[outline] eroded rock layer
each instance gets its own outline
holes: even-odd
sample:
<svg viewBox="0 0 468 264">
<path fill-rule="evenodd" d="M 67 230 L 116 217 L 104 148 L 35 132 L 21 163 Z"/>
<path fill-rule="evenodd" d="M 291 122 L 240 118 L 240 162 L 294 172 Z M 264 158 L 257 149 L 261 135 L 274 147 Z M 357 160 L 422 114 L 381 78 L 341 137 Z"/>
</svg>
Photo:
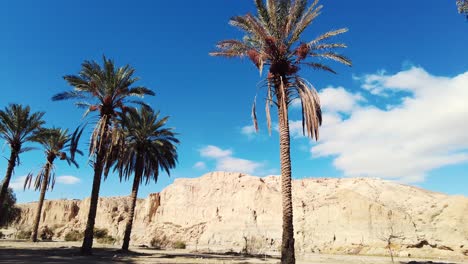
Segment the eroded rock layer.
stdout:
<svg viewBox="0 0 468 264">
<path fill-rule="evenodd" d="M 306 179 L 293 181 L 294 220 L 296 247 L 299 252 L 315 252 L 361 254 L 387 254 L 388 237 L 392 236 L 392 248 L 398 256 L 468 256 L 468 198 L 461 196 L 450 196 L 392 182 L 368 178 L 347 178 L 343 179 Z M 160 193 L 156 193 L 138 201 L 132 236 L 132 245 L 153 244 L 168 246 L 177 241 L 182 241 L 190 248 L 201 250 L 230 251 L 249 251 L 254 254 L 278 250 L 281 239 L 281 202 L 279 177 L 272 176 L 261 178 L 238 173 L 214 172 L 195 179 L 178 179 Z M 80 200 L 54 200 L 45 202 L 41 224 L 55 229 L 55 238 L 62 238 L 71 230 L 84 230 L 90 199 Z M 105 228 L 118 240 L 122 238 L 130 203 L 127 197 L 100 198 L 96 222 L 96 227 Z M 25 228 L 32 225 L 36 203 L 20 204 L 22 211 L 18 226 Z"/>
</svg>

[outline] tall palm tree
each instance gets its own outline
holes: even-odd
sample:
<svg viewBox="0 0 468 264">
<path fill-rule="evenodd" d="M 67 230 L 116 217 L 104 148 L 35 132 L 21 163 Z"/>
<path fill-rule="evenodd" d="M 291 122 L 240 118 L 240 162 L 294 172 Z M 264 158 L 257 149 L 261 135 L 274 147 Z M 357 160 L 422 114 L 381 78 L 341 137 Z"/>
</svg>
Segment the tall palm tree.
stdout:
<svg viewBox="0 0 468 264">
<path fill-rule="evenodd" d="M 34 186 L 35 190 L 40 190 L 40 196 L 34 221 L 32 230 L 31 239 L 33 242 L 37 242 L 38 229 L 40 221 L 45 194 L 48 188 L 53 189 L 55 183 L 54 162 L 57 157 L 61 160 L 66 160 L 69 165 L 72 164 L 79 167 L 74 158 L 76 153 L 82 154 L 82 152 L 77 149 L 79 140 L 83 130 L 83 128 L 77 128 L 73 134 L 69 134 L 67 130 L 56 128 L 41 128 L 33 140 L 42 145 L 45 151 L 46 158 L 46 162 L 35 178 Z M 29 174 L 26 179 L 24 187 L 31 187 L 33 174 Z M 66 152 L 70 152 L 68 156 Z"/>
<path fill-rule="evenodd" d="M 458 11 L 459 13 L 467 16 L 468 19 L 468 0 L 457 0 L 456 3 L 457 3 Z"/>
<path fill-rule="evenodd" d="M 179 142 L 172 128 L 165 128 L 168 117 L 159 118 L 159 113 L 155 113 L 149 108 L 143 107 L 139 110 L 129 111 L 122 120 L 122 129 L 121 146 L 122 150 L 118 151 L 118 158 L 115 159 L 116 163 L 115 170 L 118 170 L 120 178 L 129 179 L 133 173 L 134 175 L 132 190 L 130 197 L 131 201 L 129 216 L 127 222 L 123 241 L 122 250 L 127 251 L 129 247 L 130 238 L 132 227 L 139 186 L 144 180 L 147 185 L 153 179 L 156 183 L 161 169 L 170 175 L 170 169 L 175 167 L 178 158 L 176 146 Z"/>
<path fill-rule="evenodd" d="M 32 148 L 22 146 L 27 142 L 31 141 L 35 133 L 44 122 L 42 119 L 44 112 L 36 112 L 32 113 L 29 106 L 23 106 L 19 104 L 11 104 L 3 110 L 0 110 L 0 138 L 4 139 L 11 149 L 10 157 L 8 160 L 8 165 L 5 177 L 3 180 L 0 195 L 0 206 L 4 203 L 5 196 L 7 192 L 13 171 L 15 166 L 19 164 L 19 155 L 24 152 L 31 150 Z M 1 214 L 0 219 L 1 221 L 2 215 Z"/>
<path fill-rule="evenodd" d="M 131 87 L 139 78 L 133 76 L 135 71 L 133 68 L 128 65 L 122 67 L 116 68 L 113 61 L 104 57 L 102 67 L 96 61 L 83 61 L 82 68 L 78 75 L 68 75 L 63 77 L 70 85 L 74 87 L 73 90 L 57 94 L 51 99 L 56 100 L 74 99 L 79 100 L 76 104 L 79 107 L 86 108 L 85 116 L 90 112 L 98 111 L 98 120 L 92 133 L 89 151 L 90 156 L 93 160 L 94 175 L 91 196 L 90 205 L 83 243 L 81 249 L 81 253 L 87 255 L 92 254 L 93 233 L 98 202 L 100 185 L 103 172 L 106 176 L 109 169 L 108 164 L 110 164 L 110 154 L 114 143 L 117 139 L 116 124 L 121 115 L 125 112 L 127 108 L 126 103 L 134 104 L 147 105 L 140 100 L 129 100 L 129 98 L 134 96 L 141 97 L 145 95 L 154 95 L 154 92 L 144 87 Z"/>
<path fill-rule="evenodd" d="M 302 66 L 308 66 L 314 69 L 335 73 L 335 71 L 317 59 L 327 59 L 351 66 L 351 61 L 345 57 L 333 51 L 336 48 L 345 48 L 346 44 L 324 42 L 332 37 L 347 32 L 344 28 L 327 32 L 308 42 L 300 42 L 301 35 L 304 31 L 318 16 L 322 9 L 317 0 L 307 7 L 308 0 L 267 0 L 265 4 L 263 0 L 254 0 L 257 10 L 257 16 L 249 14 L 231 18 L 230 24 L 242 30 L 245 34 L 242 40 L 231 39 L 219 42 L 215 52 L 209 53 L 213 56 L 234 57 L 248 57 L 262 73 L 263 67 L 268 67 L 268 75 L 264 83 L 266 88 L 266 110 L 268 129 L 271 133 L 270 106 L 275 105 L 278 110 L 280 145 L 281 176 L 283 217 L 282 254 L 281 263 L 295 263 L 293 217 L 291 185 L 290 139 L 289 126 L 288 107 L 294 99 L 300 100 L 302 107 L 302 117 L 303 133 L 312 138 L 318 138 L 318 130 L 322 120 L 320 103 L 318 94 L 312 85 L 298 74 Z M 255 128 L 258 130 L 256 114 L 256 104 L 254 100 L 252 114 Z"/>
</svg>

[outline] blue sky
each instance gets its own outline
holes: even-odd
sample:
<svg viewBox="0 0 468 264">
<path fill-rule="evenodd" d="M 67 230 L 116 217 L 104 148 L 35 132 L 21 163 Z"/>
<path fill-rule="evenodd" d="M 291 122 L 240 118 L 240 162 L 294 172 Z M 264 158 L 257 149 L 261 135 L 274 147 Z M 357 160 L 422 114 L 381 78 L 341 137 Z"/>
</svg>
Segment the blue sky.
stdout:
<svg viewBox="0 0 468 264">
<path fill-rule="evenodd" d="M 180 133 L 179 164 L 169 177 L 162 174 L 157 184 L 151 183 L 140 190 L 140 198 L 161 190 L 176 178 L 197 177 L 212 170 L 236 170 L 258 175 L 279 174 L 278 134 L 267 135 L 263 112 L 259 113 L 261 132 L 257 134 L 251 134 L 250 110 L 260 76 L 250 61 L 208 57 L 218 39 L 241 38 L 241 33 L 227 24 L 230 17 L 254 11 L 253 1 L 133 1 L 26 1 L 20 0 L 0 2 L 0 70 L 1 88 L 0 107 L 4 108 L 9 103 L 29 104 L 35 110 L 46 111 L 45 118 L 49 126 L 59 126 L 73 129 L 82 122 L 82 111 L 69 102 L 53 102 L 49 99 L 56 93 L 70 89 L 61 76 L 77 73 L 83 60 L 100 60 L 103 53 L 120 65 L 131 64 L 141 78 L 139 84 L 153 89 L 157 95 L 146 99 L 149 104 L 171 118 L 169 122 Z M 295 178 L 368 176 L 395 180 L 446 193 L 468 195 L 468 142 L 467 131 L 468 67 L 468 22 L 456 12 L 455 1 L 425 0 L 402 1 L 339 1 L 321 0 L 324 7 L 322 14 L 304 34 L 303 41 L 310 40 L 327 30 L 348 27 L 349 32 L 337 38 L 350 46 L 342 52 L 353 60 L 353 68 L 332 64 L 339 74 L 335 75 L 304 69 L 301 73 L 320 91 L 325 110 L 325 119 L 320 142 L 314 143 L 296 133 L 300 110 L 293 107 L 291 111 L 293 174 Z M 61 162 L 56 163 L 56 176 L 74 176 L 62 179 L 46 198 L 82 198 L 90 195 L 93 171 L 86 164 L 87 156 L 79 159 L 82 168 L 74 169 Z M 37 172 L 44 160 L 43 152 L 38 150 L 21 155 L 22 165 L 16 168 L 13 183 L 19 186 L 21 177 L 32 171 Z M 115 175 L 111 175 L 101 186 L 101 196 L 126 195 L 130 193 L 130 183 L 120 183 Z M 37 200 L 38 193 L 17 189 L 19 202 Z M 0 160 L 0 175 L 4 175 L 7 163 Z M 83 137 L 82 150 L 87 148 L 88 134 Z M 4 146 L 1 155 L 9 156 L 9 148 Z"/>
</svg>

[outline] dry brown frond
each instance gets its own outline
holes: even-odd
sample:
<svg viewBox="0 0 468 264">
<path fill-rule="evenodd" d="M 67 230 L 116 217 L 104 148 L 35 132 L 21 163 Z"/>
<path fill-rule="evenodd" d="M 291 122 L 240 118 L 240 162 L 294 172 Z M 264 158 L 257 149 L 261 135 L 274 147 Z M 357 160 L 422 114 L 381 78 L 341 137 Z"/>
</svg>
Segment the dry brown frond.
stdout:
<svg viewBox="0 0 468 264">
<path fill-rule="evenodd" d="M 256 97 L 258 96 L 255 96 L 252 108 L 252 112 L 251 114 L 255 130 L 256 130 L 257 133 L 259 129 L 258 128 L 258 124 L 256 112 Z"/>
<path fill-rule="evenodd" d="M 272 93 L 271 89 L 272 89 L 270 81 L 268 79 L 268 83 L 267 88 L 268 89 L 267 93 L 267 97 L 265 109 L 266 114 L 267 124 L 269 135 L 271 135 L 271 119 L 270 108 L 272 104 L 273 99 L 272 97 Z"/>
<path fill-rule="evenodd" d="M 322 117 L 321 113 L 320 100 L 317 92 L 311 84 L 306 83 L 306 81 L 298 77 L 297 76 L 295 88 L 297 89 L 298 98 L 301 100 L 302 110 L 303 134 L 311 138 L 318 140 L 319 136 L 319 127 L 322 122 Z"/>
</svg>

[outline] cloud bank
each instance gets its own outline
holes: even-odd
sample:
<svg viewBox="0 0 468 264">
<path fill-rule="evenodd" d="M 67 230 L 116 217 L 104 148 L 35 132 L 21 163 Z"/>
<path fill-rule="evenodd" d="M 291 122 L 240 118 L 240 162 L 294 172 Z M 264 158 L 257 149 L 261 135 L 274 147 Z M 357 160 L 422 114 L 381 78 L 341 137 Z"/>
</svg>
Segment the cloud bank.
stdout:
<svg viewBox="0 0 468 264">
<path fill-rule="evenodd" d="M 385 98 L 396 92 L 405 92 L 408 96 L 401 98 L 401 103 L 391 105 L 383 109 L 367 102 L 360 94 L 352 94 L 340 87 L 324 89 L 320 94 L 324 110 L 324 123 L 320 133 L 321 139 L 311 149 L 313 157 L 333 156 L 335 166 L 344 172 L 344 176 L 366 176 L 393 179 L 405 182 L 414 182 L 423 181 L 428 172 L 436 168 L 468 161 L 468 82 L 468 72 L 454 77 L 444 77 L 431 75 L 419 66 L 390 75 L 383 72 L 366 75 L 361 78 L 363 89 L 378 97 Z"/>
</svg>

